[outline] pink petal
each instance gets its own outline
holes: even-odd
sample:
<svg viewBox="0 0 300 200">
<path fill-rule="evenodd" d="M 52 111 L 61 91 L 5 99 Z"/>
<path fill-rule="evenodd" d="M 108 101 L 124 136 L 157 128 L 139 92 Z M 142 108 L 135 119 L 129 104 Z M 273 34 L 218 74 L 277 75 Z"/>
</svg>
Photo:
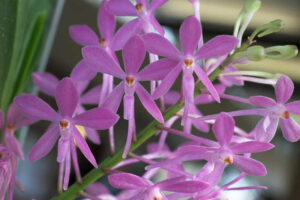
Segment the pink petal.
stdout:
<svg viewBox="0 0 300 200">
<path fill-rule="evenodd" d="M 123 100 L 124 111 L 123 112 L 123 118 L 127 120 L 129 120 L 133 118 L 134 116 L 134 100 L 135 100 L 133 95 L 127 94 L 125 94 Z"/>
<path fill-rule="evenodd" d="M 107 3 L 107 7 L 109 11 L 109 12 L 115 15 L 124 16 L 136 16 L 137 14 L 135 6 L 129 1 L 127 0 L 110 0 L 108 4 Z"/>
<path fill-rule="evenodd" d="M 184 71 L 182 79 L 182 88 L 184 97 L 186 102 L 189 103 L 193 103 L 194 99 L 194 93 L 195 83 L 194 79 L 193 74 L 189 73 L 185 73 Z"/>
<path fill-rule="evenodd" d="M 95 130 L 94 129 L 85 127 L 84 130 L 85 128 L 87 138 L 91 141 L 96 144 L 100 144 L 101 143 L 99 133 Z"/>
<path fill-rule="evenodd" d="M 40 73 L 36 72 L 32 74 L 32 79 L 35 86 L 41 91 L 46 94 L 50 96 L 54 96 L 55 94 L 56 87 L 59 82 L 59 81 L 55 76 L 50 73 Z"/>
<path fill-rule="evenodd" d="M 150 22 L 154 28 L 159 34 L 163 36 L 165 32 L 161 25 L 160 24 L 156 19 L 154 15 L 152 14 L 153 13 L 149 14 L 149 20 Z"/>
<path fill-rule="evenodd" d="M 113 35 L 115 28 L 116 21 L 114 15 L 110 14 L 107 9 L 107 2 L 105 1 L 104 0 L 99 9 L 98 16 L 97 15 L 98 28 L 100 32 L 102 38 L 104 38 L 109 41 L 110 41 Z"/>
<path fill-rule="evenodd" d="M 238 43 L 238 39 L 232 36 L 225 35 L 221 35 L 215 37 L 209 41 L 200 48 L 196 54 L 197 59 L 201 59 L 215 57 L 224 55 L 228 54 L 235 48 Z"/>
<path fill-rule="evenodd" d="M 103 49 L 99 47 L 93 46 L 87 46 L 89 47 L 84 47 L 82 50 L 82 54 L 87 64 L 94 70 L 103 73 L 105 73 L 121 78 L 124 76 L 124 73 L 120 67 L 112 57 Z"/>
<path fill-rule="evenodd" d="M 78 93 L 73 82 L 70 78 L 64 78 L 58 85 L 56 89 L 56 93 L 55 97 L 56 101 L 60 114 L 64 117 L 72 117 L 73 114 L 78 104 L 79 96 L 78 98 Z"/>
<path fill-rule="evenodd" d="M 141 24 L 141 20 L 139 18 L 137 19 L 132 20 L 121 27 L 116 33 L 112 40 L 111 46 L 112 50 L 116 51 L 122 49 L 128 40 L 135 35 L 139 34 L 141 32 L 142 28 Z"/>
<path fill-rule="evenodd" d="M 21 111 L 22 112 L 26 115 L 38 118 L 42 120 L 44 120 L 55 121 L 59 119 L 59 115 L 47 104 L 44 101 L 37 97 L 33 95 L 26 94 L 22 94 L 22 95 L 16 97 L 14 101 L 19 107 Z"/>
<path fill-rule="evenodd" d="M 271 143 L 255 141 L 248 141 L 250 142 L 245 142 L 233 145 L 229 148 L 231 149 L 233 153 L 238 154 L 250 153 L 254 153 L 266 151 L 271 149 L 275 146 L 271 144 Z"/>
<path fill-rule="evenodd" d="M 271 107 L 276 105 L 276 102 L 272 99 L 268 97 L 262 96 L 253 96 L 249 98 L 250 103 L 256 106 L 263 107 Z"/>
<path fill-rule="evenodd" d="M 97 86 L 93 88 L 88 91 L 83 95 L 80 98 L 80 103 L 85 104 L 98 104 L 99 100 L 99 96 L 102 88 L 101 84 L 100 86 Z"/>
<path fill-rule="evenodd" d="M 92 29 L 86 25 L 73 25 L 69 27 L 69 33 L 72 39 L 77 43 L 84 46 L 89 45 L 98 45 L 98 37 Z"/>
<path fill-rule="evenodd" d="M 275 93 L 278 103 L 285 103 L 289 100 L 293 93 L 294 89 L 294 85 L 291 79 L 288 77 L 284 75 L 278 79 L 278 80 L 275 87 Z"/>
<path fill-rule="evenodd" d="M 180 63 L 169 72 L 162 81 L 160 85 L 157 87 L 152 96 L 153 96 L 154 99 L 160 98 L 158 97 L 162 96 L 168 92 L 178 76 L 182 69 L 181 67 L 181 63 Z"/>
<path fill-rule="evenodd" d="M 165 4 L 168 0 L 152 0 L 150 8 L 151 11 L 153 11 Z"/>
<path fill-rule="evenodd" d="M 40 159 L 49 153 L 52 148 L 53 148 L 59 136 L 59 127 L 56 125 L 51 125 L 46 132 L 42 136 L 35 144 L 32 148 L 29 154 L 28 160 L 29 162 L 33 162 Z"/>
<path fill-rule="evenodd" d="M 202 32 L 200 22 L 193 16 L 191 16 L 186 19 L 185 20 L 180 27 L 180 34 L 179 32 L 181 46 L 183 51 L 185 55 L 192 54 L 196 48 Z"/>
<path fill-rule="evenodd" d="M 78 128 L 76 128 L 72 126 L 73 134 L 73 136 L 80 150 L 83 154 L 95 168 L 99 168 L 98 167 L 97 163 L 88 145 L 85 140 L 81 135 L 77 129 Z"/>
<path fill-rule="evenodd" d="M 184 193 L 193 193 L 201 191 L 206 189 L 210 187 L 209 186 L 207 183 L 199 181 L 186 181 L 184 182 L 174 183 L 174 184 L 163 186 L 161 189 L 163 190 L 175 192 Z"/>
<path fill-rule="evenodd" d="M 139 84 L 137 84 L 136 88 L 136 92 L 142 104 L 149 113 L 158 121 L 162 123 L 164 123 L 164 119 L 159 109 L 152 98 L 144 88 Z"/>
<path fill-rule="evenodd" d="M 195 72 L 198 77 L 202 82 L 203 84 L 206 88 L 211 94 L 214 98 L 216 101 L 220 103 L 220 98 L 218 93 L 214 86 L 202 69 L 197 65 L 195 67 Z"/>
<path fill-rule="evenodd" d="M 70 77 L 73 81 L 88 81 L 94 78 L 96 74 L 96 72 L 90 69 L 84 60 L 82 60 L 78 63 L 77 63 L 75 67 L 72 71 Z"/>
<path fill-rule="evenodd" d="M 126 141 L 124 149 L 122 156 L 123 159 L 125 159 L 130 150 L 132 139 L 133 141 L 133 137 L 135 134 L 136 130 L 135 125 L 134 112 L 133 107 L 130 108 L 132 108 L 127 114 L 128 116 L 132 116 L 128 118 L 128 129 Z M 124 101 L 124 106 L 126 105 L 125 100 L 126 95 L 125 94 Z M 126 119 L 125 116 L 124 118 Z M 132 105 L 134 105 L 133 103 Z"/>
<path fill-rule="evenodd" d="M 58 163 L 63 164 L 65 164 L 65 160 L 66 156 L 69 152 L 70 146 L 70 139 L 68 138 L 63 138 L 61 136 L 58 142 L 58 148 L 57 159 L 56 159 Z"/>
<path fill-rule="evenodd" d="M 155 62 L 151 63 L 138 73 L 138 79 L 142 81 L 151 80 L 162 80 L 178 63 L 179 62 L 175 61 L 165 58 L 162 58 Z"/>
<path fill-rule="evenodd" d="M 173 91 L 171 91 L 167 93 L 164 95 L 164 100 L 166 104 L 172 105 L 176 104 L 179 100 L 181 96 L 180 93 Z"/>
<path fill-rule="evenodd" d="M 119 117 L 111 111 L 106 109 L 107 108 L 95 108 L 85 112 L 74 117 L 73 120 L 76 125 L 80 125 L 84 126 L 98 130 L 102 130 L 110 128 L 112 126 L 118 121 Z"/>
<path fill-rule="evenodd" d="M 116 112 L 118 109 L 120 105 L 124 92 L 124 82 L 120 82 L 122 83 L 119 83 L 105 100 L 103 104 L 99 106 L 101 107 L 109 109 L 114 112 Z"/>
<path fill-rule="evenodd" d="M 267 173 L 267 171 L 264 165 L 260 162 L 253 159 L 240 156 L 234 156 L 233 161 L 234 159 L 234 164 L 240 169 L 244 172 L 250 175 L 255 176 L 265 176 Z"/>
<path fill-rule="evenodd" d="M 95 182 L 91 184 L 86 188 L 85 192 L 86 191 L 89 195 L 90 194 L 94 196 L 100 195 L 103 194 L 110 194 L 109 190 L 107 189 L 105 185 L 99 182 Z"/>
<path fill-rule="evenodd" d="M 132 75 L 136 74 L 138 70 L 142 64 L 144 60 L 146 53 L 146 52 L 143 41 L 139 36 L 135 36 L 130 39 L 129 40 L 125 45 L 122 52 L 123 62 L 124 60 L 124 66 L 125 70 L 128 75 Z"/>
<path fill-rule="evenodd" d="M 179 61 L 181 56 L 181 55 L 177 48 L 169 41 L 165 38 L 158 34 L 153 33 L 149 33 L 142 36 L 142 37 L 144 40 L 145 45 L 146 49 L 147 50 L 151 53 L 152 53 L 169 58 L 173 60 Z"/>
<path fill-rule="evenodd" d="M 288 141 L 295 142 L 299 140 L 300 138 L 300 127 L 298 123 L 292 118 L 291 117 L 287 119 L 281 118 L 280 119 L 280 123 L 283 135 Z"/>
<path fill-rule="evenodd" d="M 291 113 L 295 114 L 300 115 L 300 101 L 294 101 L 296 102 L 292 102 L 285 105 L 286 109 Z"/>
<path fill-rule="evenodd" d="M 255 136 L 256 140 L 263 142 L 268 142 L 272 140 L 276 132 L 278 125 L 279 119 L 278 117 L 274 117 L 267 115 L 269 116 L 267 116 L 258 122 L 258 123 L 253 131 L 255 132 Z"/>
<path fill-rule="evenodd" d="M 230 142 L 233 135 L 233 134 L 235 123 L 232 117 L 225 113 L 221 113 L 216 120 L 213 126 L 213 131 L 217 139 L 221 145 L 221 146 L 225 146 L 229 145 Z"/>
<path fill-rule="evenodd" d="M 144 179 L 135 175 L 127 173 L 115 173 L 113 174 L 108 176 L 108 180 L 111 185 L 116 188 L 121 189 L 135 189 L 144 188 L 148 187 L 148 185 Z"/>
</svg>

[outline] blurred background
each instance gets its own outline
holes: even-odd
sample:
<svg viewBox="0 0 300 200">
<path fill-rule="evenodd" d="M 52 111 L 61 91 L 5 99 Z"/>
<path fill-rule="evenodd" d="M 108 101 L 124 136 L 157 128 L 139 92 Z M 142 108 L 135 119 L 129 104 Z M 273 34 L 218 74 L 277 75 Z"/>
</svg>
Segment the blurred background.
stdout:
<svg viewBox="0 0 300 200">
<path fill-rule="evenodd" d="M 277 148 L 267 152 L 260 153 L 254 157 L 263 162 L 268 170 L 268 175 L 264 177 L 248 177 L 238 184 L 244 185 L 266 185 L 270 190 L 262 191 L 242 191 L 228 194 L 230 200 L 246 199 L 253 200 L 300 200 L 300 142 L 294 143 L 287 142 L 282 136 L 279 128 L 276 136 L 272 142 Z M 70 25 L 79 24 L 86 24 L 98 33 L 96 19 L 100 0 L 68 0 L 60 4 L 62 10 L 46 70 L 61 78 L 69 75 L 74 66 L 81 60 L 81 47 L 70 39 L 68 29 Z M 264 0 L 260 9 L 254 16 L 244 36 L 250 35 L 256 27 L 276 19 L 282 19 L 285 23 L 284 31 L 270 35 L 258 40 L 260 45 L 267 46 L 292 44 L 297 45 L 299 50 L 300 38 L 299 14 L 300 0 Z M 46 157 L 34 163 L 20 162 L 18 176 L 25 189 L 24 193 L 16 191 L 15 199 L 34 199 L 43 200 L 49 199 L 56 194 L 58 167 L 56 160 L 57 147 Z M 243 5 L 244 0 L 201 0 L 201 13 L 202 27 L 205 41 L 219 34 L 232 34 L 235 20 Z M 186 0 L 171 0 L 159 9 L 156 16 L 159 22 L 163 25 L 168 36 L 175 44 L 178 39 L 178 29 L 183 20 L 188 16 L 193 15 L 192 5 Z M 238 67 L 244 70 L 255 70 L 286 74 L 293 79 L 295 86 L 293 100 L 300 99 L 300 56 L 292 59 L 283 61 L 271 60 L 265 60 L 261 62 L 252 62 Z M 255 84 L 246 83 L 245 87 L 233 87 L 227 90 L 226 93 L 247 98 L 253 95 L 262 95 L 274 97 L 273 87 Z M 199 107 L 204 114 L 217 113 L 217 112 L 250 108 L 246 105 L 224 100 L 221 105 L 213 104 Z M 33 145 L 42 134 L 48 124 L 43 122 L 30 127 L 24 150 L 27 155 Z M 89 143 L 98 162 L 102 161 L 109 153 L 108 139 L 105 132 L 101 133 L 102 145 L 98 146 Z M 144 108 L 137 102 L 136 117 L 137 131 L 142 130 L 151 120 L 151 116 L 145 114 Z M 115 128 L 117 147 L 124 146 L 127 130 L 127 124 L 124 120 L 120 120 Z M 253 129 L 259 118 L 253 117 L 248 118 L 242 117 L 237 119 L 237 125 L 249 132 Z M 80 153 L 81 171 L 83 175 L 93 168 Z M 173 151 L 178 143 L 182 143 L 182 139 L 176 136 L 169 136 L 167 141 Z M 144 165 L 140 164 L 123 169 L 142 175 Z M 222 182 L 230 181 L 238 172 L 233 168 L 229 168 Z M 200 168 L 198 163 L 187 163 L 187 168 L 192 171 Z M 53 104 L 54 100 L 41 94 L 42 98 Z M 121 26 L 127 19 L 118 18 L 118 22 Z M 136 153 L 145 153 L 145 147 L 139 149 Z M 98 76 L 92 83 L 97 84 L 101 82 Z M 158 137 L 153 137 L 151 142 L 157 141 Z M 72 172 L 71 184 L 75 179 Z M 121 105 L 119 115 L 123 113 Z M 179 124 L 175 124 L 175 128 L 180 128 Z M 100 181 L 106 182 L 106 177 Z M 195 134 L 202 134 L 194 130 Z"/>
</svg>

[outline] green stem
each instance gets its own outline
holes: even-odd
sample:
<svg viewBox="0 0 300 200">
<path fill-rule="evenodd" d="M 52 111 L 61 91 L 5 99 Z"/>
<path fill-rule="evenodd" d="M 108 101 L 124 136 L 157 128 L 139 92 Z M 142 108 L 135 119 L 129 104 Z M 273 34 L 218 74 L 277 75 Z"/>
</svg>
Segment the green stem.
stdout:
<svg viewBox="0 0 300 200">
<path fill-rule="evenodd" d="M 83 190 L 89 185 L 105 175 L 105 170 L 110 169 L 122 161 L 122 155 L 124 148 L 122 149 L 112 156 L 107 157 L 104 161 L 99 164 L 98 168 L 93 169 L 87 174 L 83 178 L 81 184 L 75 183 L 71 186 L 65 192 L 61 193 L 57 196 L 52 198 L 52 200 L 72 200 L 77 197 L 79 192 Z M 137 141 L 131 145 L 130 152 L 134 151 L 136 149 L 140 146 L 158 131 L 157 127 L 160 123 L 154 120 L 144 129 L 138 134 Z M 234 53 L 225 60 L 209 77 L 211 81 L 215 80 L 222 71 L 230 64 L 235 53 Z M 164 120 L 166 121 L 168 120 L 184 107 L 183 103 L 179 102 L 170 108 L 164 115 Z M 200 82 L 196 85 L 195 94 L 196 97 L 200 93 L 200 89 L 205 86 Z M 238 51 L 239 49 L 235 50 Z"/>
</svg>

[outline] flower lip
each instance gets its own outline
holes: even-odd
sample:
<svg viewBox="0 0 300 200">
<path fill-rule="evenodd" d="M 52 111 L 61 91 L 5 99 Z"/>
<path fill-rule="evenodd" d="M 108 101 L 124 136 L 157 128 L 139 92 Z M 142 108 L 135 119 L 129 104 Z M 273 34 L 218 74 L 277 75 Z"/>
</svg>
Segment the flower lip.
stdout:
<svg viewBox="0 0 300 200">
<path fill-rule="evenodd" d="M 281 113 L 281 117 L 287 119 L 289 119 L 290 115 L 288 111 L 286 109 L 285 111 Z"/>
<path fill-rule="evenodd" d="M 135 80 L 136 79 L 132 76 L 126 76 L 125 80 L 127 85 L 130 87 L 133 83 L 134 85 Z"/>
<path fill-rule="evenodd" d="M 138 5 L 137 3 L 135 7 L 138 12 L 142 11 L 143 7 L 143 4 L 142 3 L 138 3 Z"/>
<path fill-rule="evenodd" d="M 68 120 L 64 119 L 60 120 L 59 124 L 61 129 L 64 131 L 65 130 L 70 127 L 70 122 Z"/>
<path fill-rule="evenodd" d="M 194 61 L 193 59 L 189 58 L 188 58 L 184 60 L 184 63 L 185 65 L 188 69 L 193 65 Z"/>
</svg>

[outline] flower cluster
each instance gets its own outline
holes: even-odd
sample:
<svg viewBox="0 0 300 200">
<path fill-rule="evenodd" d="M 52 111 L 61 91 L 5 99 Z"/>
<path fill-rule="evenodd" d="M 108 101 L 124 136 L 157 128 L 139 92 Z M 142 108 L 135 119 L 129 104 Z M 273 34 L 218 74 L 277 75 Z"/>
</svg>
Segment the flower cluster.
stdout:
<svg viewBox="0 0 300 200">
<path fill-rule="evenodd" d="M 40 159 L 48 154 L 58 141 L 57 158 L 59 165 L 58 187 L 61 192 L 68 189 L 71 166 L 72 162 L 78 184 L 82 182 L 77 155 L 77 148 L 94 167 L 98 165 L 85 139 L 89 139 L 93 143 L 100 144 L 100 138 L 97 130 L 108 130 L 111 152 L 115 152 L 114 137 L 114 126 L 119 119 L 117 112 L 123 99 L 123 119 L 128 120 L 128 130 L 121 162 L 109 169 L 101 169 L 109 173 L 108 180 L 112 186 L 123 191 L 116 196 L 112 195 L 100 182 L 89 186 L 86 191 L 79 193 L 89 199 L 108 199 L 131 200 L 137 199 L 154 200 L 185 198 L 199 200 L 222 199 L 225 190 L 267 189 L 263 186 L 251 186 L 235 188 L 232 185 L 247 176 L 263 176 L 268 174 L 264 164 L 252 158 L 252 154 L 273 149 L 274 145 L 270 143 L 275 134 L 279 120 L 284 137 L 293 143 L 300 139 L 300 126 L 292 119 L 291 114 L 300 115 L 300 101 L 286 103 L 292 95 L 294 87 L 293 82 L 285 75 L 268 77 L 262 72 L 256 72 L 254 76 L 247 71 L 240 71 L 235 66 L 249 61 L 272 57 L 270 52 L 275 51 L 283 58 L 291 57 L 296 54 L 296 50 L 290 47 L 264 48 L 260 46 L 252 46 L 253 38 L 242 45 L 241 38 L 256 8 L 250 9 L 260 1 L 248 0 L 243 11 L 246 19 L 236 24 L 234 35 L 218 35 L 204 44 L 199 12 L 199 0 L 189 0 L 194 7 L 195 15 L 186 18 L 182 23 L 179 30 L 180 50 L 164 36 L 164 30 L 154 16 L 154 11 L 165 4 L 168 0 L 136 0 L 135 6 L 130 0 L 104 0 L 100 7 L 97 19 L 100 37 L 87 25 L 74 25 L 69 28 L 71 38 L 82 47 L 82 59 L 75 67 L 70 76 L 59 80 L 50 73 L 34 73 L 32 77 L 34 84 L 42 92 L 55 98 L 58 110 L 56 111 L 40 98 L 29 94 L 22 94 L 16 97 L 10 107 L 5 121 L 2 111 L 0 117 L 0 127 L 3 133 L 3 145 L 0 145 L 0 199 L 4 198 L 7 188 L 11 200 L 14 184 L 21 188 L 20 184 L 15 178 L 18 158 L 24 159 L 24 154 L 13 132 L 21 127 L 42 120 L 50 121 L 50 125 L 42 136 L 31 149 L 28 160 L 32 162 Z M 145 109 L 156 121 L 152 127 L 160 137 L 159 142 L 148 146 L 148 154 L 140 155 L 132 154 L 132 142 L 137 140 L 135 117 L 135 93 Z M 253 96 L 246 99 L 226 94 L 226 89 L 234 85 L 242 86 L 247 81 L 274 85 L 277 102 L 266 96 Z M 240 102 L 261 108 L 224 112 L 203 116 L 197 105 L 203 105 L 211 103 L 221 103 L 222 99 Z M 235 122 L 233 117 L 255 115 L 263 117 L 249 134 L 243 131 Z M 119 171 L 120 167 L 139 162 L 146 163 L 145 174 L 141 176 Z M 225 170 L 231 164 L 242 172 L 231 181 L 223 185 L 218 184 Z M 167 134 L 175 134 L 188 140 L 173 151 L 169 150 L 166 141 Z M 200 161 L 204 164 L 193 174 L 185 170 L 182 163 L 186 161 Z M 136 17 L 115 32 L 116 16 L 132 16 Z M 192 134 L 192 125 L 200 132 L 209 132 L 211 123 L 215 140 Z M 91 81 L 98 72 L 102 74 L 102 84 L 86 91 Z M 167 178 L 155 183 L 152 178 L 162 170 L 166 172 Z M 181 73 L 181 92 L 170 90 Z M 166 108 L 170 110 L 173 105 L 180 107 L 171 117 L 163 116 Z M 266 26 L 258 31 L 268 34 L 275 30 L 273 22 L 271 29 Z M 176 130 L 171 127 L 180 118 L 183 130 Z M 116 55 L 117 50 L 122 52 L 122 63 Z M 95 106 L 89 110 L 85 109 L 86 104 Z M 145 86 L 145 82 L 150 84 L 150 93 Z M 113 84 L 115 79 L 120 79 L 117 85 Z M 144 65 L 147 55 L 150 62 Z M 160 106 L 154 101 L 160 99 Z M 220 82 L 213 82 L 217 78 Z"/>
</svg>

